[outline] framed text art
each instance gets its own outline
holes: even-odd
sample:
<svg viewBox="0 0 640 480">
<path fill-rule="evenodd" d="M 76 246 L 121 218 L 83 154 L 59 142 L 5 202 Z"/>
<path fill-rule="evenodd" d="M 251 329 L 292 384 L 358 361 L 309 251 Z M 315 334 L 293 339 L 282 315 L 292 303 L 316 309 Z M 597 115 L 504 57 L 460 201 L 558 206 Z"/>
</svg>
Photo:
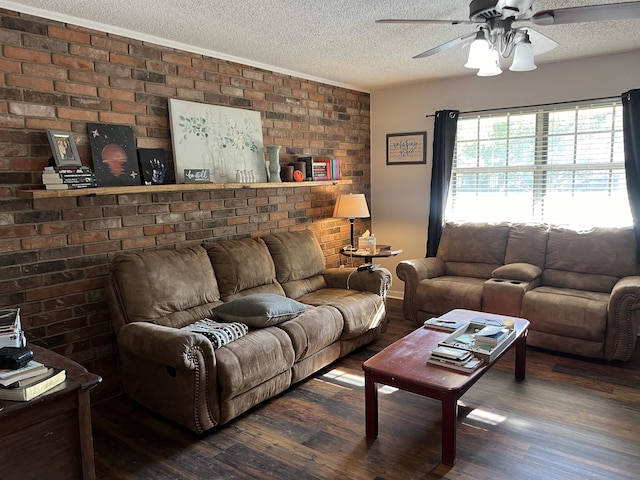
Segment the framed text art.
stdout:
<svg viewBox="0 0 640 480">
<path fill-rule="evenodd" d="M 185 171 L 209 169 L 211 182 L 218 183 L 236 182 L 236 172 L 252 172 L 256 182 L 267 182 L 267 174 L 260 113 L 256 111 L 198 103 L 173 99 L 169 99 L 169 109 L 174 156 L 176 183 L 185 183 Z"/>
<path fill-rule="evenodd" d="M 80 166 L 82 165 L 73 136 L 71 132 L 52 130 L 47 130 L 47 134 L 55 162 L 56 166 Z"/>
<path fill-rule="evenodd" d="M 426 164 L 426 132 L 414 132 L 408 133 L 387 134 L 387 143 L 386 148 L 387 158 L 386 165 L 392 165 L 421 164 Z"/>
<path fill-rule="evenodd" d="M 133 128 L 128 126 L 93 123 L 88 123 L 87 126 L 90 145 L 93 159 L 94 173 L 99 186 L 114 186 L 141 185 L 141 180 Z"/>
</svg>

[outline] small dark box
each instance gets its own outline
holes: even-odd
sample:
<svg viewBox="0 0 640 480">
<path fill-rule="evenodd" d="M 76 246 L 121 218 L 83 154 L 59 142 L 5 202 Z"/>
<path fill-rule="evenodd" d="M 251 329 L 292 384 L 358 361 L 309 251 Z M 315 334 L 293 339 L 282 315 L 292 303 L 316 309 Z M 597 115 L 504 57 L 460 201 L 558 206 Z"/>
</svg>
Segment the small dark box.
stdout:
<svg viewBox="0 0 640 480">
<path fill-rule="evenodd" d="M 33 352 L 29 349 L 25 347 L 2 347 L 0 350 L 0 369 L 17 369 L 26 365 L 29 361 L 33 359 Z"/>
</svg>

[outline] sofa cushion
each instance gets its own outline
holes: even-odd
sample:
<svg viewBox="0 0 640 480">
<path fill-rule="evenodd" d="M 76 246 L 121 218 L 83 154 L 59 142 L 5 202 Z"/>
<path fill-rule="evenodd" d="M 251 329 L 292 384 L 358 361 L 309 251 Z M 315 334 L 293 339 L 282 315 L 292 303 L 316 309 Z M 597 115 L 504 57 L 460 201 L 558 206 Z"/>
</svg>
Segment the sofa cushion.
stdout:
<svg viewBox="0 0 640 480">
<path fill-rule="evenodd" d="M 294 300 L 280 295 L 270 294 L 252 294 L 227 302 L 213 309 L 212 313 L 215 317 L 228 322 L 241 322 L 255 328 L 261 328 L 278 324 L 296 317 L 306 310 L 306 305 Z"/>
<path fill-rule="evenodd" d="M 512 224 L 509 231 L 508 240 L 504 263 L 528 263 L 543 268 L 545 263 L 546 252 L 549 228 L 548 224 Z"/>
<path fill-rule="evenodd" d="M 272 397 L 287 389 L 291 382 L 291 370 L 295 359 L 292 345 L 287 333 L 276 327 L 252 330 L 245 336 L 215 351 L 217 380 L 219 385 L 221 424 L 226 422 L 262 401 Z"/>
<path fill-rule="evenodd" d="M 281 323 L 278 327 L 287 333 L 291 340 L 295 353 L 296 362 L 312 356 L 323 349 L 339 340 L 343 330 L 343 317 L 337 309 L 331 306 L 325 305 L 315 307 L 310 306 L 306 311 L 294 319 Z"/>
<path fill-rule="evenodd" d="M 518 280 L 524 282 L 531 282 L 540 276 L 542 272 L 541 268 L 527 263 L 513 263 L 499 267 L 492 272 L 492 277 L 496 278 L 514 280 Z"/>
<path fill-rule="evenodd" d="M 550 287 L 539 287 L 526 293 L 523 300 L 521 316 L 528 319 L 531 323 L 531 329 L 537 331 L 568 338 L 602 342 L 605 338 L 609 295 L 605 293 Z"/>
<path fill-rule="evenodd" d="M 436 256 L 445 262 L 447 275 L 472 277 L 485 279 L 490 278 L 492 270 L 504 264 L 505 254 L 510 226 L 506 223 L 494 224 L 474 223 L 470 222 L 464 223 L 448 222 L 445 226 Z"/>
<path fill-rule="evenodd" d="M 484 284 L 485 280 L 481 278 L 450 276 L 444 276 L 432 279 L 420 281 L 416 289 L 415 298 L 415 302 L 419 309 L 435 315 L 441 315 L 453 309 L 458 308 L 481 311 L 482 309 L 482 297 Z"/>
<path fill-rule="evenodd" d="M 250 289 L 255 293 L 260 293 L 262 286 L 262 291 L 266 293 L 284 293 L 276 281 L 274 263 L 265 244 L 261 239 L 244 238 L 242 239 L 224 240 L 209 244 L 205 246 L 214 269 L 220 291 L 221 298 L 226 301 L 233 295 Z"/>
<path fill-rule="evenodd" d="M 314 234 L 309 230 L 277 233 L 262 238 L 272 256 L 275 267 L 277 281 L 282 284 L 305 279 L 322 274 L 325 269 L 325 263 L 324 254 Z"/>
<path fill-rule="evenodd" d="M 334 307 L 342 314 L 344 325 L 341 340 L 354 338 L 380 326 L 385 317 L 385 307 L 383 298 L 375 293 L 346 289 L 324 288 L 302 296 L 299 300 L 307 304 L 316 306 L 325 305 Z"/>
<path fill-rule="evenodd" d="M 209 339 L 214 349 L 218 349 L 225 345 L 242 337 L 248 333 L 248 326 L 243 323 L 234 322 L 230 323 L 221 323 L 205 318 L 182 328 L 182 330 L 186 330 L 192 332 L 201 334 Z"/>
<path fill-rule="evenodd" d="M 601 292 L 610 292 L 619 278 L 635 275 L 635 237 L 632 228 L 595 228 L 583 231 L 557 227 L 550 229 L 545 267 L 541 284 L 555 287 Z"/>
<path fill-rule="evenodd" d="M 129 252 L 118 255 L 113 261 L 113 273 L 121 300 L 126 309 L 128 321 L 152 321 L 159 324 L 178 328 L 205 317 L 208 311 L 220 301 L 220 295 L 215 275 L 205 250 L 201 246 L 174 250 L 163 250 L 139 252 Z"/>
</svg>

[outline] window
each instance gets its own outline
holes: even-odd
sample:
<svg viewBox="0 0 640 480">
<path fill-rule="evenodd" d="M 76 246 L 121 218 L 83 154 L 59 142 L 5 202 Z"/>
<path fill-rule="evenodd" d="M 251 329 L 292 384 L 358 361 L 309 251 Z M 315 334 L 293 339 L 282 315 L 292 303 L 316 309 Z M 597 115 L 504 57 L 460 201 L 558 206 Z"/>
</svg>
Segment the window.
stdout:
<svg viewBox="0 0 640 480">
<path fill-rule="evenodd" d="M 633 225 L 626 189 L 622 124 L 622 106 L 620 100 L 599 104 L 560 105 L 529 110 L 469 115 L 461 114 L 458 123 L 451 182 L 445 217 L 449 220 L 535 222 L 596 226 L 620 226 Z"/>
</svg>

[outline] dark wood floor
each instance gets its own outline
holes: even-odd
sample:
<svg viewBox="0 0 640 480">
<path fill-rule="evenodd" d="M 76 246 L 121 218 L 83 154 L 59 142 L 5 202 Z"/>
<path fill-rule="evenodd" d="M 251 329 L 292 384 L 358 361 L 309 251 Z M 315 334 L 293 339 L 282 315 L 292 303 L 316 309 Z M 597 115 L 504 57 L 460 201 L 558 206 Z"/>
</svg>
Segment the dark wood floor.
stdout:
<svg viewBox="0 0 640 480">
<path fill-rule="evenodd" d="M 640 474 L 640 347 L 629 363 L 612 365 L 528 348 L 527 380 L 518 383 L 513 376 L 513 354 L 508 354 L 461 398 L 458 429 L 458 461 L 453 469 L 440 464 L 440 402 L 387 388 L 380 392 L 380 434 L 376 440 L 367 440 L 364 430 L 364 396 L 362 362 L 385 346 L 417 327 L 402 318 L 400 301 L 389 300 L 391 327 L 379 341 L 355 352 L 331 367 L 227 424 L 199 437 L 141 408 L 124 396 L 93 406 L 93 427 L 97 476 L 101 479 L 338 479 L 386 480 L 399 479 L 512 480 L 637 479 Z"/>
</svg>

